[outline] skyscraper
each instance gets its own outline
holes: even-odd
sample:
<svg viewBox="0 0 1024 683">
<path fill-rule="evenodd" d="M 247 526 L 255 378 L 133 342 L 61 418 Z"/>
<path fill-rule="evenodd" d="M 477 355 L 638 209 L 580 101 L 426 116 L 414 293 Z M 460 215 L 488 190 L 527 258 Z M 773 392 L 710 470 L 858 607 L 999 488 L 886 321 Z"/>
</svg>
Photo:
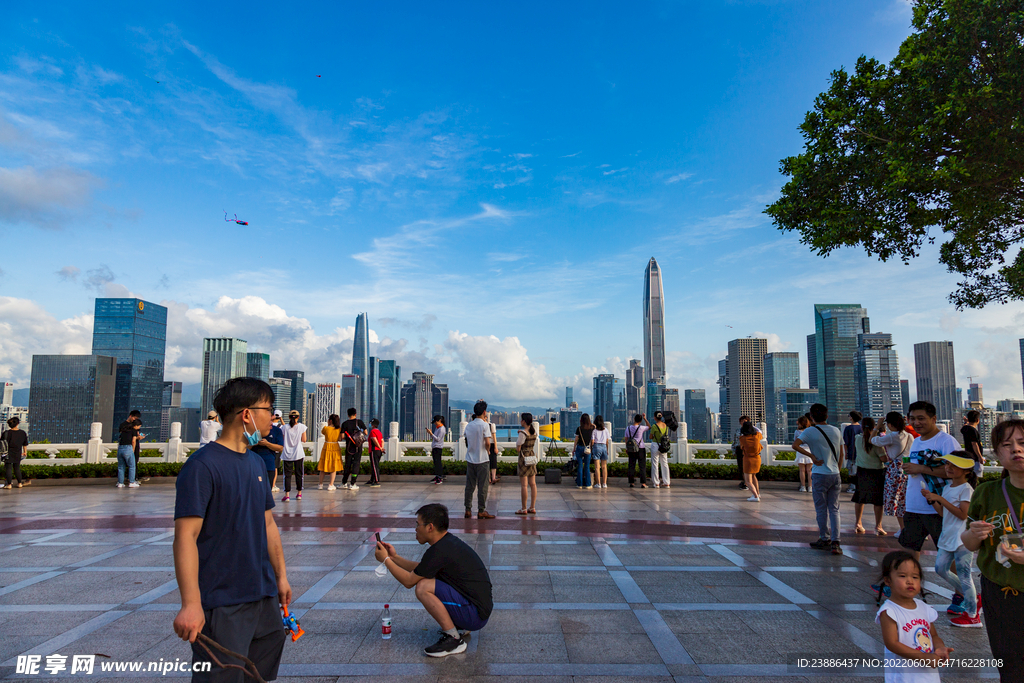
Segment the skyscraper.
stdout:
<svg viewBox="0 0 1024 683">
<path fill-rule="evenodd" d="M 277 370 L 273 372 L 273 377 L 278 378 L 291 379 L 290 389 L 291 393 L 290 401 L 288 410 L 281 409 L 286 419 L 290 410 L 296 410 L 300 412 L 300 422 L 307 424 L 306 420 L 311 416 L 307 411 L 307 393 L 305 389 L 304 371 L 292 370 Z"/>
<path fill-rule="evenodd" d="M 786 421 L 785 426 L 785 437 L 780 443 L 787 444 L 792 444 L 794 440 L 799 417 L 808 413 L 811 405 L 818 402 L 818 389 L 791 388 L 780 390 L 780 402 L 785 408 Z"/>
<path fill-rule="evenodd" d="M 1020 357 L 1021 361 L 1022 377 L 1024 377 L 1024 339 L 1020 339 L 1019 342 Z"/>
<path fill-rule="evenodd" d="M 344 419 L 348 419 L 343 410 L 342 399 L 342 385 L 335 383 L 317 383 L 313 403 L 312 424 L 307 424 L 308 431 L 313 438 L 319 433 L 322 426 L 327 423 L 330 415 L 335 414 Z"/>
<path fill-rule="evenodd" d="M 293 405 L 292 398 L 292 380 L 288 378 L 276 377 L 269 378 L 269 383 L 275 393 L 274 409 L 282 412 L 283 418 L 286 422 Z"/>
<path fill-rule="evenodd" d="M 656 412 L 664 409 L 664 393 L 665 387 L 663 378 L 649 381 L 645 389 L 645 396 L 646 402 L 644 413 L 647 417 L 651 421 Z"/>
<path fill-rule="evenodd" d="M 979 383 L 970 383 L 968 390 L 968 401 L 971 405 L 971 409 L 980 409 L 980 407 L 984 407 L 983 396 L 983 385 Z M 979 408 L 974 404 L 982 404 Z"/>
<path fill-rule="evenodd" d="M 900 386 L 901 398 L 904 412 L 906 411 L 910 404 L 909 380 L 904 379 L 900 379 Z"/>
<path fill-rule="evenodd" d="M 914 344 L 917 400 L 931 402 L 936 408 L 938 420 L 952 420 L 957 409 L 955 370 L 953 346 L 952 341 L 935 341 Z"/>
<path fill-rule="evenodd" d="M 13 405 L 13 393 L 14 387 L 13 383 L 7 382 L 2 384 L 2 395 L 0 395 L 0 405 Z"/>
<path fill-rule="evenodd" d="M 352 374 L 360 377 L 360 382 L 358 402 L 353 405 L 359 412 L 360 417 L 367 413 L 367 397 L 366 393 L 368 376 L 368 313 L 361 313 L 356 317 L 355 328 L 355 334 L 353 342 L 352 367 Z"/>
<path fill-rule="evenodd" d="M 684 391 L 684 402 L 685 418 L 688 428 L 688 437 L 690 441 L 707 443 L 711 442 L 710 423 L 710 415 L 707 407 L 705 389 L 689 389 Z"/>
<path fill-rule="evenodd" d="M 903 414 L 905 409 L 899 379 L 899 366 L 897 353 L 894 349 L 891 334 L 883 333 L 858 335 L 858 350 L 855 357 L 855 373 L 857 389 L 857 410 L 864 415 L 879 418 L 893 411 Z"/>
<path fill-rule="evenodd" d="M 380 386 L 381 398 L 381 405 L 378 411 L 378 417 L 381 421 L 382 431 L 385 427 L 390 430 L 390 422 L 400 422 L 401 410 L 401 370 L 394 360 L 379 360 L 377 371 L 378 375 L 377 380 Z"/>
<path fill-rule="evenodd" d="M 664 295 L 661 271 L 656 259 L 652 256 L 645 271 L 644 284 L 644 367 L 646 371 L 645 384 L 655 379 L 664 381 L 666 366 L 665 360 L 664 309 Z"/>
<path fill-rule="evenodd" d="M 627 427 L 634 415 L 646 412 L 646 387 L 643 367 L 639 360 L 633 359 L 629 361 L 629 368 L 626 374 L 627 410 Z"/>
<path fill-rule="evenodd" d="M 360 410 L 360 400 L 364 395 L 362 378 L 354 374 L 347 374 L 342 376 L 342 411 L 341 416 L 347 420 L 347 410 L 354 407 L 358 412 L 359 418 L 365 420 L 366 416 Z"/>
<path fill-rule="evenodd" d="M 819 400 L 827 406 L 830 424 L 838 425 L 847 419 L 848 413 L 856 407 L 857 400 L 854 367 L 854 358 L 857 351 L 858 335 L 870 333 L 870 324 L 866 309 L 859 304 L 814 304 L 816 345 L 815 356 L 817 371 L 816 375 Z"/>
<path fill-rule="evenodd" d="M 265 353 L 255 352 L 247 352 L 246 357 L 246 377 L 255 378 L 269 383 L 270 375 L 270 355 Z"/>
<path fill-rule="evenodd" d="M 167 311 L 165 307 L 135 298 L 98 298 L 95 302 L 94 328 L 91 354 L 111 356 L 117 358 L 117 372 L 113 410 L 114 420 L 125 420 L 130 410 L 136 409 L 141 411 L 143 427 L 157 433 L 160 423 L 166 341 Z"/>
<path fill-rule="evenodd" d="M 722 426 L 730 422 L 729 417 L 728 369 L 728 357 L 718 361 L 718 375 L 719 397 L 719 437 L 724 439 L 725 435 Z"/>
<path fill-rule="evenodd" d="M 366 414 L 359 416 L 368 424 L 374 418 L 380 419 L 380 406 L 382 402 L 382 389 L 379 377 L 379 358 L 371 356 L 368 359 L 367 374 L 365 391 L 366 397 Z"/>
<path fill-rule="evenodd" d="M 809 388 L 818 388 L 818 380 L 817 353 L 816 349 L 817 341 L 817 334 L 811 334 L 807 336 L 807 350 L 808 368 Z"/>
<path fill-rule="evenodd" d="M 767 338 L 742 338 L 729 341 L 726 369 L 727 373 L 729 412 L 729 422 L 722 421 L 723 439 L 732 440 L 734 430 L 738 428 L 737 421 L 743 415 L 749 416 L 755 424 L 765 420 L 764 357 L 767 351 Z"/>
<path fill-rule="evenodd" d="M 799 354 L 795 352 L 774 352 L 764 355 L 764 384 L 767 433 L 766 437 L 771 444 L 786 444 L 786 408 L 780 392 L 784 389 L 800 388 L 800 371 Z"/>
<path fill-rule="evenodd" d="M 203 342 L 204 357 L 203 362 L 203 372 L 201 398 L 201 410 L 204 417 L 213 407 L 213 399 L 217 391 L 230 379 L 245 376 L 248 368 L 247 359 L 247 341 L 233 338 L 205 338 Z"/>
<path fill-rule="evenodd" d="M 30 384 L 29 414 L 31 418 L 30 441 L 47 441 L 51 443 L 83 443 L 89 439 L 91 422 L 103 423 L 102 439 L 106 442 L 112 441 L 117 370 L 117 357 L 94 355 L 33 355 Z M 151 424 L 154 432 L 160 424 L 158 411 L 158 419 Z M 161 392 L 157 394 L 157 401 L 162 397 L 162 383 Z"/>
<path fill-rule="evenodd" d="M 161 419 L 159 433 L 160 442 L 166 442 L 170 436 L 170 424 L 175 421 L 184 422 L 183 416 L 185 411 L 181 409 L 182 387 L 182 382 L 164 381 L 163 386 L 161 405 Z"/>
<path fill-rule="evenodd" d="M 573 401 L 573 388 L 566 386 L 565 389 L 565 404 L 567 408 L 570 406 Z"/>
<path fill-rule="evenodd" d="M 448 388 L 446 384 L 434 384 L 432 373 L 414 372 L 411 379 L 401 389 L 401 408 L 400 433 L 402 439 L 408 441 L 426 438 L 425 432 L 432 424 L 433 415 L 448 416 Z"/>
<path fill-rule="evenodd" d="M 611 425 L 612 438 L 616 439 L 623 438 L 626 426 L 626 394 L 624 381 L 611 374 L 601 374 L 593 378 L 593 391 L 594 399 L 592 419 L 597 415 L 601 415 L 607 423 Z"/>
</svg>

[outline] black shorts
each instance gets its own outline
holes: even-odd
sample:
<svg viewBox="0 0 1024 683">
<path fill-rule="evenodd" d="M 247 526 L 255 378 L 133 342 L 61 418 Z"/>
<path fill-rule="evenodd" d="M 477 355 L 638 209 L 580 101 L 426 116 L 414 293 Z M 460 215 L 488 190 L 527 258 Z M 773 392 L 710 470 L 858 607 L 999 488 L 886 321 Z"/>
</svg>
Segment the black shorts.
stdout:
<svg viewBox="0 0 1024 683">
<path fill-rule="evenodd" d="M 275 472 L 280 471 L 281 467 L 281 453 L 279 452 L 275 454 Z"/>
<path fill-rule="evenodd" d="M 204 610 L 206 622 L 201 632 L 228 649 L 247 656 L 256 666 L 261 676 L 268 681 L 276 680 L 286 638 L 277 596 L 253 602 Z M 242 683 L 249 678 L 236 669 L 223 669 L 213 664 L 209 673 L 193 672 L 192 683 Z M 210 662 L 208 653 L 197 642 L 192 644 L 193 662 Z M 225 663 L 244 665 L 242 661 L 217 653 L 218 659 Z"/>
<path fill-rule="evenodd" d="M 901 546 L 910 550 L 920 552 L 927 537 L 930 535 L 937 548 L 938 541 L 942 530 L 942 516 L 935 514 L 930 515 L 905 511 L 904 516 L 904 527 L 898 540 Z"/>
</svg>

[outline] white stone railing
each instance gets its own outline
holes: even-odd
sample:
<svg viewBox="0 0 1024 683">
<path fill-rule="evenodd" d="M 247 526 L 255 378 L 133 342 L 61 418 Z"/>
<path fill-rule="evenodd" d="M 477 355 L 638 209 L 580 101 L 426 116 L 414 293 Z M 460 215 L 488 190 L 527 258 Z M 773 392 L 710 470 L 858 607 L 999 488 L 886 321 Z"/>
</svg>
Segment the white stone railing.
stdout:
<svg viewBox="0 0 1024 683">
<path fill-rule="evenodd" d="M 43 453 L 48 457 L 25 460 L 24 465 L 72 465 L 88 463 L 116 463 L 118 444 L 102 442 L 102 423 L 92 423 L 91 438 L 86 444 L 29 444 L 28 453 Z M 677 442 L 673 443 L 668 459 L 669 463 L 702 464 L 736 464 L 731 444 L 711 443 L 689 443 L 685 423 L 680 423 Z M 393 462 L 431 462 L 431 441 L 399 441 L 399 424 L 394 422 L 390 426 L 390 437 L 385 442 L 385 453 L 381 460 Z M 143 443 L 142 451 L 160 451 L 160 457 L 143 457 L 139 462 L 184 462 L 188 454 L 199 447 L 198 442 L 183 442 L 180 438 L 181 424 L 174 421 L 171 425 L 171 439 L 165 443 Z M 792 446 L 771 444 L 762 440 L 762 465 L 794 466 L 796 459 L 779 459 L 780 454 L 793 454 Z M 542 464 L 547 461 L 548 452 L 557 448 L 559 461 L 573 455 L 571 442 L 542 442 L 538 440 L 536 448 Z M 323 434 L 315 433 L 316 439 L 303 444 L 308 459 L 317 462 L 324 443 Z M 625 443 L 608 443 L 610 462 L 628 462 Z M 515 450 L 515 441 L 497 441 L 500 462 L 517 462 L 518 455 L 504 455 L 506 449 Z M 445 448 L 450 448 L 455 460 L 466 460 L 466 444 L 461 440 L 453 442 L 445 442 Z M 60 451 L 76 451 L 80 457 L 56 457 Z M 1002 469 L 997 466 L 985 466 L 985 472 L 997 472 Z M 717 457 L 697 457 L 702 452 L 713 451 Z M 462 423 L 460 433 L 464 433 L 466 423 Z M 994 457 L 992 453 L 985 452 L 986 458 Z M 536 430 L 540 424 L 534 423 Z"/>
</svg>

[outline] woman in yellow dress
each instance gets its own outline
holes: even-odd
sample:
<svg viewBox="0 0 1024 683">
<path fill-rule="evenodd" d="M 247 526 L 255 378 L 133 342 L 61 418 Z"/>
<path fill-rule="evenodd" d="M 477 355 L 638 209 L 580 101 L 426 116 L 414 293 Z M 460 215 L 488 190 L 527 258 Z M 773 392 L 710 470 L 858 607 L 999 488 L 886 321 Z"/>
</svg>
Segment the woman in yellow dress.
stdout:
<svg viewBox="0 0 1024 683">
<path fill-rule="evenodd" d="M 321 431 L 325 438 L 318 466 L 319 474 L 318 489 L 322 489 L 324 474 L 330 472 L 330 478 L 327 490 L 332 491 L 337 490 L 334 482 L 338 471 L 343 470 L 343 462 L 342 453 L 339 443 L 341 431 L 341 424 L 340 415 L 333 414 L 328 417 L 328 424 L 323 427 Z"/>
</svg>

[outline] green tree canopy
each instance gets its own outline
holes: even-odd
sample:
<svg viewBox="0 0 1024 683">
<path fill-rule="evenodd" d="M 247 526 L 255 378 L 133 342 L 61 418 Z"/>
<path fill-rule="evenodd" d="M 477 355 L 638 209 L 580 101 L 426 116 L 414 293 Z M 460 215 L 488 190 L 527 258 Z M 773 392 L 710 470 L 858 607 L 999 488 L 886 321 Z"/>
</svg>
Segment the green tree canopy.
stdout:
<svg viewBox="0 0 1024 683">
<path fill-rule="evenodd" d="M 1020 0 L 916 0 L 913 12 L 913 31 L 889 65 L 861 56 L 852 75 L 842 69 L 832 72 L 830 89 L 818 96 L 800 129 L 806 140 L 804 153 L 781 160 L 781 172 L 789 178 L 778 200 L 765 209 L 780 230 L 800 232 L 802 242 L 823 256 L 842 246 L 860 246 L 884 261 L 897 257 L 906 262 L 917 256 L 925 242 L 940 242 L 940 262 L 962 278 L 949 298 L 960 309 L 1024 298 L 1024 163 L 1024 2 Z"/>
</svg>

